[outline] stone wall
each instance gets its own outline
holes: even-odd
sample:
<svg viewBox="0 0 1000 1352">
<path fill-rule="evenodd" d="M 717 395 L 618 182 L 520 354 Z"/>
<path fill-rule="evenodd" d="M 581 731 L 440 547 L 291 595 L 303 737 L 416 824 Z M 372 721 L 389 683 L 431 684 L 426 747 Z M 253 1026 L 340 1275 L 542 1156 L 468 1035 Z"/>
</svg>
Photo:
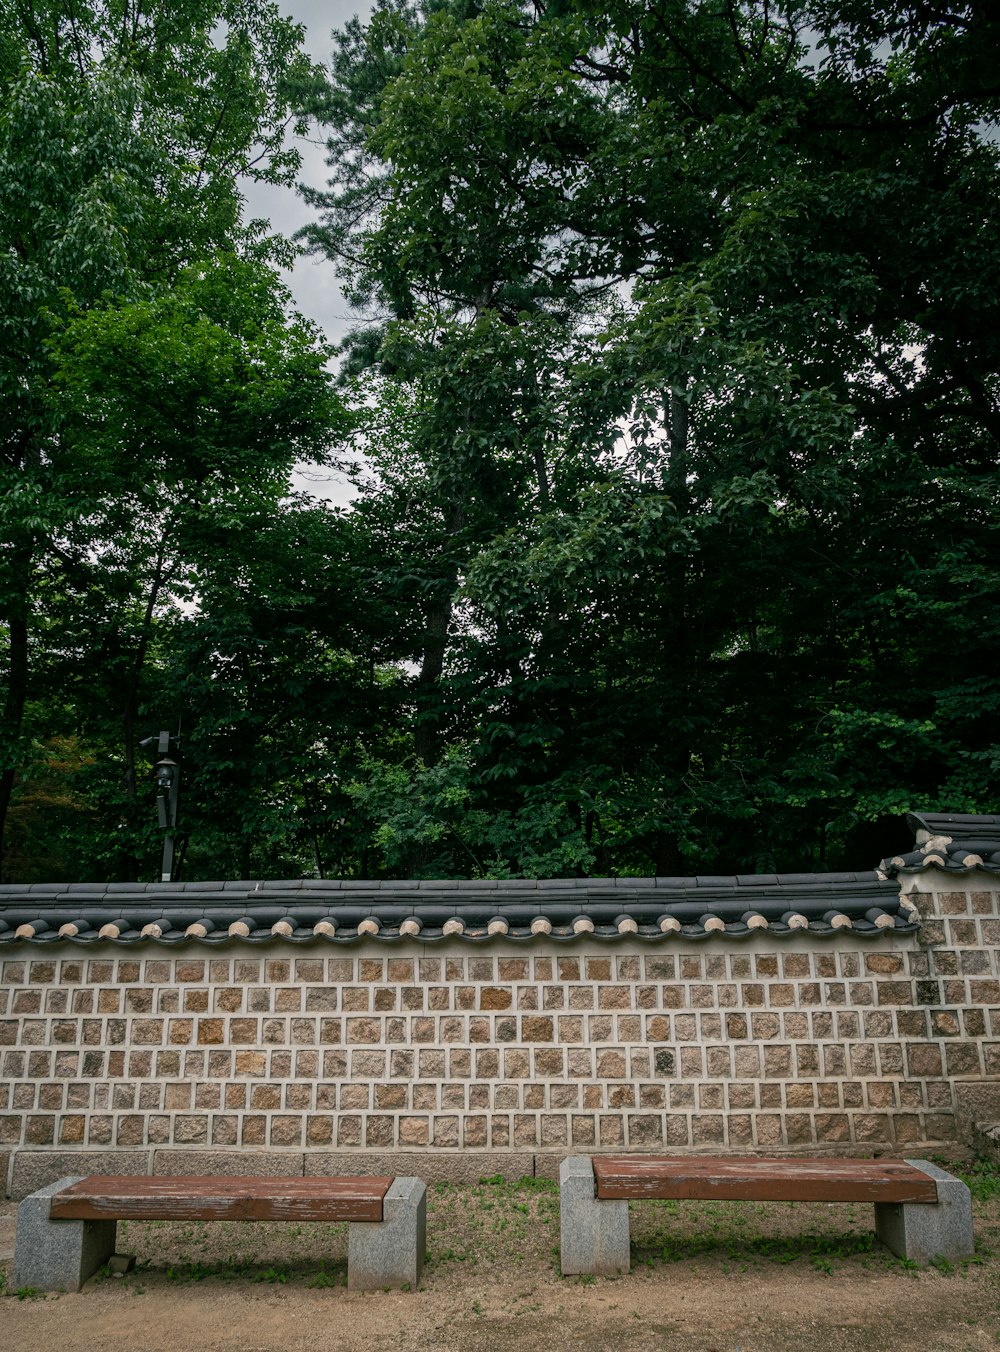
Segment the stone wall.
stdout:
<svg viewBox="0 0 1000 1352">
<path fill-rule="evenodd" d="M 0 989 L 0 1174 L 13 1196 L 69 1171 L 193 1172 L 214 1169 L 301 1173 L 393 1167 L 402 1153 L 421 1152 L 409 1171 L 440 1177 L 471 1163 L 477 1172 L 551 1172 L 566 1153 L 602 1150 L 918 1153 L 956 1143 L 973 1120 L 1000 1113 L 1000 892 L 977 890 L 976 878 L 923 870 L 902 883 L 924 919 L 918 935 L 768 937 L 646 943 L 627 935 L 610 946 L 585 937 L 561 945 L 544 936 L 520 947 L 501 937 L 482 944 L 360 941 L 350 949 L 274 940 L 263 951 L 234 939 L 221 947 L 52 943 L 5 952 Z"/>
</svg>

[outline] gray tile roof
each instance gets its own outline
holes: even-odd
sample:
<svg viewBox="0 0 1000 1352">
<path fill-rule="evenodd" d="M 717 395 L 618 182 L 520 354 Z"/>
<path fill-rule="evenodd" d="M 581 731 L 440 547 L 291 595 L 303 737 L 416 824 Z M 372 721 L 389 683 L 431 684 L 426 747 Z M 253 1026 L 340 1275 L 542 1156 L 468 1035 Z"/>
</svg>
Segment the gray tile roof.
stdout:
<svg viewBox="0 0 1000 1352">
<path fill-rule="evenodd" d="M 917 915 L 893 882 L 872 873 L 733 875 L 699 877 L 490 881 L 354 881 L 322 880 L 124 884 L 45 884 L 0 886 L 0 949 L 43 946 L 62 940 L 82 945 L 108 940 L 121 945 L 173 945 L 187 941 L 212 946 L 236 937 L 257 945 L 282 940 L 347 944 L 369 937 L 390 942 L 411 937 L 430 942 L 455 936 L 469 942 L 529 941 L 541 933 L 567 943 L 586 936 L 609 941 L 632 935 L 651 942 L 668 942 L 675 937 L 707 941 L 718 935 L 750 939 L 759 929 L 783 938 L 804 931 L 828 937 L 846 929 L 868 939 L 917 929 Z"/>
<path fill-rule="evenodd" d="M 891 878 L 903 871 L 911 871 L 934 867 L 950 872 L 963 873 L 978 871 L 1000 878 L 1000 816 L 959 814 L 909 813 L 906 820 L 915 837 L 915 850 L 883 860 L 879 871 Z"/>
</svg>

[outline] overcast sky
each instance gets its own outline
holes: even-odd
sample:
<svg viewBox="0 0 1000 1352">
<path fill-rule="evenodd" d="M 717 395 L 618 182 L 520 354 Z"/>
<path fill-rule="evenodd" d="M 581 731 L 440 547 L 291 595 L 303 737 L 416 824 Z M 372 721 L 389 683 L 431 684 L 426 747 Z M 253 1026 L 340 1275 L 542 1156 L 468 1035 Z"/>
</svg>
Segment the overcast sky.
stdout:
<svg viewBox="0 0 1000 1352">
<path fill-rule="evenodd" d="M 331 263 L 306 255 L 286 277 L 300 312 L 318 323 L 332 339 L 337 340 L 345 333 L 347 312 Z M 278 0 L 280 9 L 306 26 L 306 47 L 313 59 L 328 64 L 332 48 L 330 30 L 341 27 L 358 12 L 367 16 L 372 6 L 345 0 Z M 313 213 L 296 193 L 288 189 L 251 184 L 246 193 L 247 218 L 264 217 L 281 233 L 290 235 L 314 218 Z M 316 128 L 308 141 L 298 143 L 304 159 L 300 178 L 312 186 L 322 187 L 326 183 L 325 150 L 321 132 Z"/>
<path fill-rule="evenodd" d="M 316 322 L 334 342 L 344 337 L 350 315 L 339 288 L 333 266 L 329 261 L 305 254 L 285 276 L 299 312 Z M 342 27 L 356 14 L 368 15 L 371 5 L 342 0 L 279 0 L 281 10 L 306 26 L 305 45 L 313 59 L 328 64 L 332 48 L 330 32 Z M 314 217 L 312 212 L 293 190 L 249 183 L 246 190 L 246 218 L 267 218 L 275 230 L 290 236 Z M 352 486 L 336 472 L 303 466 L 293 475 L 296 486 L 334 503 L 345 504 L 355 495 Z M 322 187 L 326 182 L 325 149 L 321 132 L 314 129 L 309 140 L 298 143 L 304 159 L 300 178 L 311 186 Z"/>
</svg>

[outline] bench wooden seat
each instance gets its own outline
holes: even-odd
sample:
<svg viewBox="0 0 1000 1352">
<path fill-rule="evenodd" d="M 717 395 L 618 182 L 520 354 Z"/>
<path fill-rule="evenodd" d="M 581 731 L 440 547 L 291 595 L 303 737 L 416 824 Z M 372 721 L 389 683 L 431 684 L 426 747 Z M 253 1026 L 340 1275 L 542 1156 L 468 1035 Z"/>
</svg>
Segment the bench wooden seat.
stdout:
<svg viewBox="0 0 1000 1352">
<path fill-rule="evenodd" d="M 348 1286 L 356 1290 L 418 1285 L 425 1251 L 426 1187 L 420 1179 L 383 1176 L 338 1177 L 120 1176 L 65 1177 L 21 1201 L 16 1222 L 13 1280 L 16 1289 L 75 1290 L 115 1252 L 117 1220 L 348 1222 Z"/>
<path fill-rule="evenodd" d="M 356 1177 L 296 1177 L 268 1176 L 244 1178 L 208 1176 L 159 1177 L 90 1176 L 52 1196 L 49 1213 L 51 1219 L 128 1220 L 248 1220 L 336 1222 L 383 1221 L 383 1200 L 393 1181 L 390 1176 Z"/>
<path fill-rule="evenodd" d="M 735 1157 L 620 1156 L 572 1157 L 563 1162 L 560 1175 L 561 1253 L 563 1274 L 612 1275 L 629 1271 L 629 1200 L 660 1199 L 839 1202 L 873 1202 L 878 1237 L 899 1256 L 926 1263 L 941 1255 L 954 1262 L 973 1254 L 971 1197 L 965 1184 L 928 1161 Z"/>
<path fill-rule="evenodd" d="M 599 1156 L 592 1159 L 598 1199 L 714 1199 L 718 1200 L 937 1203 L 937 1184 L 932 1178 L 906 1161 L 737 1157 L 714 1158 Z"/>
</svg>

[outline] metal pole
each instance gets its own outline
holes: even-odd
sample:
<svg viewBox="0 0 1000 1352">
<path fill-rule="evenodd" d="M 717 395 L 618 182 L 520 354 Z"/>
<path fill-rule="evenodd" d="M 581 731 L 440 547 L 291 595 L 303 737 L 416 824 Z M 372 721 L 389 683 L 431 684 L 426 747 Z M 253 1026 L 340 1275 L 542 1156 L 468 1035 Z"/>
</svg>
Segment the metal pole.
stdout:
<svg viewBox="0 0 1000 1352">
<path fill-rule="evenodd" d="M 168 833 L 164 838 L 161 878 L 162 882 L 171 882 L 174 864 L 175 846 L 174 836 Z"/>
<path fill-rule="evenodd" d="M 180 772 L 178 740 L 171 737 L 169 731 L 161 731 L 158 738 L 150 738 L 143 742 L 142 746 L 151 746 L 156 743 L 158 759 L 154 768 L 157 791 L 157 819 L 160 829 L 165 831 L 161 867 L 161 882 L 170 882 L 174 880 L 175 866 L 175 832 L 177 827 Z M 179 873 L 179 860 L 176 869 Z"/>
</svg>

